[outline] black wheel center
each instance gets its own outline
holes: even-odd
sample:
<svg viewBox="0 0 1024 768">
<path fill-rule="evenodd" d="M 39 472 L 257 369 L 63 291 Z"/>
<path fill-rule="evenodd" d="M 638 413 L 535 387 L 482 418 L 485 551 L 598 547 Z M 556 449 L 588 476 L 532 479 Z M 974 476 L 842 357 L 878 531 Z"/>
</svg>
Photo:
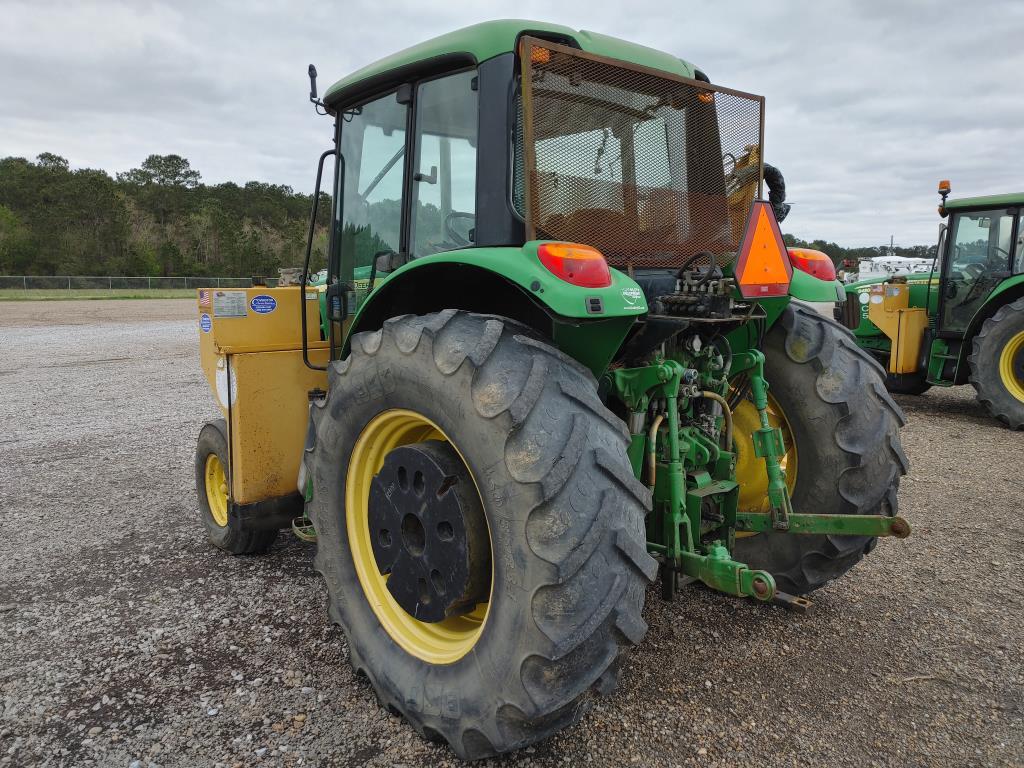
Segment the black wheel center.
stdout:
<svg viewBox="0 0 1024 768">
<path fill-rule="evenodd" d="M 414 557 L 421 557 L 425 548 L 425 531 L 422 523 L 419 518 L 409 512 L 403 517 L 401 527 L 403 544 L 407 552 Z"/>
<path fill-rule="evenodd" d="M 388 576 L 387 589 L 404 610 L 421 621 L 434 622 L 471 611 L 478 603 L 487 600 L 490 586 L 491 558 L 489 537 L 480 500 L 471 476 L 461 458 L 449 443 L 438 441 L 426 441 L 399 447 L 388 453 L 381 469 L 372 482 L 369 497 L 369 523 L 374 555 L 379 572 Z"/>
</svg>

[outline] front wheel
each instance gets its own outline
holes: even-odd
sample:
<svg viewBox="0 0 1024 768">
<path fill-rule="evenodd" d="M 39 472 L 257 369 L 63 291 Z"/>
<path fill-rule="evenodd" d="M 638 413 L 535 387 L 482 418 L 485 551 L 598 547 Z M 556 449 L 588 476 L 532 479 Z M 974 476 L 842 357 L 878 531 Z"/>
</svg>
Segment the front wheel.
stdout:
<svg viewBox="0 0 1024 768">
<path fill-rule="evenodd" d="M 198 437 L 195 461 L 195 475 L 201 518 L 209 540 L 216 547 L 232 554 L 262 554 L 271 547 L 277 536 L 277 530 L 264 531 L 244 528 L 237 519 L 229 515 L 231 478 L 227 437 L 226 420 L 218 419 L 203 426 Z"/>
<path fill-rule="evenodd" d="M 628 437 L 622 424 L 601 405 L 591 373 L 524 328 L 504 319 L 448 310 L 437 314 L 392 318 L 381 330 L 354 335 L 349 358 L 330 364 L 328 396 L 314 408 L 306 465 L 314 482 L 308 510 L 318 533 L 316 567 L 325 576 L 331 617 L 345 630 L 351 664 L 368 678 L 382 704 L 401 713 L 423 736 L 446 741 L 460 757 L 472 760 L 524 747 L 579 720 L 594 695 L 614 688 L 623 652 L 642 638 L 647 628 L 641 616 L 645 587 L 657 570 L 645 547 L 644 516 L 650 504 L 650 492 L 634 478 L 625 452 Z"/>
<path fill-rule="evenodd" d="M 904 416 L 885 389 L 883 369 L 865 352 L 858 347 L 849 331 L 835 322 L 792 303 L 764 338 L 765 375 L 770 387 L 769 421 L 782 430 L 786 449 L 783 461 L 795 513 L 896 515 L 898 482 L 908 466 L 898 438 Z M 805 594 L 846 573 L 876 544 L 874 537 L 790 534 L 771 531 L 737 538 L 735 556 L 751 567 L 771 571 L 780 589 L 793 594 Z M 740 482 L 741 511 L 767 511 L 767 484 L 763 460 L 754 458 L 751 431 L 759 426 L 752 404 L 744 400 L 736 410 L 737 478 Z"/>
</svg>

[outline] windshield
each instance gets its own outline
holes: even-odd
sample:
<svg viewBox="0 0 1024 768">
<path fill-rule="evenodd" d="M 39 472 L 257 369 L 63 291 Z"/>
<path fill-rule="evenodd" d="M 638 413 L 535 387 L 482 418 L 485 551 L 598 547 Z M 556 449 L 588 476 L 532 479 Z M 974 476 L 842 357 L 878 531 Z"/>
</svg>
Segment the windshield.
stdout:
<svg viewBox="0 0 1024 768">
<path fill-rule="evenodd" d="M 585 242 L 601 249 L 613 265 L 676 266 L 703 250 L 725 257 L 737 251 L 749 210 L 761 180 L 760 136 L 763 100 L 670 75 L 660 75 L 543 41 L 529 40 L 523 58 L 521 125 L 517 129 L 513 200 L 527 221 L 529 238 Z"/>
</svg>

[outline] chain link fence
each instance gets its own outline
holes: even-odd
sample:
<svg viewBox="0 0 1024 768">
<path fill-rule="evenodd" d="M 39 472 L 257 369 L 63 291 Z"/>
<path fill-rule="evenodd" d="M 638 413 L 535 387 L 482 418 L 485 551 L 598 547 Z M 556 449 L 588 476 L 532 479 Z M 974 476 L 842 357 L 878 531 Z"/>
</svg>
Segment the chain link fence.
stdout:
<svg viewBox="0 0 1024 768">
<path fill-rule="evenodd" d="M 169 277 L 93 276 L 62 276 L 0 275 L 0 289 L 47 290 L 160 290 L 227 287 L 231 288 L 252 287 L 252 279 L 237 277 L 199 277 L 191 276 Z"/>
</svg>

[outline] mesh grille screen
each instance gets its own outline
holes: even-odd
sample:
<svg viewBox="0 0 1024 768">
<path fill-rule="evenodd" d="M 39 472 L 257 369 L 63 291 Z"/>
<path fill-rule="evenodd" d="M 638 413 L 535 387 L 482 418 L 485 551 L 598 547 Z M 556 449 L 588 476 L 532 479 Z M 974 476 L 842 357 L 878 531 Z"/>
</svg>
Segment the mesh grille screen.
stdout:
<svg viewBox="0 0 1024 768">
<path fill-rule="evenodd" d="M 525 213 L 529 238 L 582 242 L 599 248 L 614 266 L 676 267 L 702 250 L 715 253 L 720 265 L 736 255 L 751 204 L 760 190 L 763 99 L 696 81 L 655 72 L 536 39 L 524 38 L 522 92 L 523 111 L 522 146 L 517 153 L 525 184 Z"/>
</svg>

